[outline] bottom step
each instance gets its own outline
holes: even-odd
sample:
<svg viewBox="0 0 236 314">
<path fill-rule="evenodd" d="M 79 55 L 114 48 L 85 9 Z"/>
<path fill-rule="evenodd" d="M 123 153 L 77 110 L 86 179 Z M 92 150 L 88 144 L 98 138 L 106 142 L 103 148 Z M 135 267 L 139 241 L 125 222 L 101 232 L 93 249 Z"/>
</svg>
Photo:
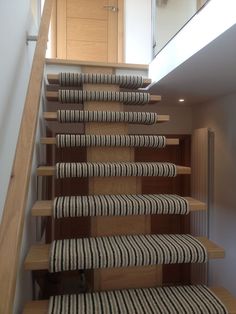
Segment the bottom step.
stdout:
<svg viewBox="0 0 236 314">
<path fill-rule="evenodd" d="M 154 313 L 159 314 L 164 313 L 161 308 L 162 305 L 166 306 L 166 303 L 169 309 L 168 313 L 177 314 L 186 313 L 190 314 L 199 313 L 199 309 L 201 306 L 203 314 L 222 314 L 220 313 L 236 314 L 236 300 L 225 288 L 214 288 L 208 289 L 203 286 L 182 286 L 178 287 L 172 287 L 143 289 L 123 290 L 123 292 L 118 291 L 114 292 L 98 293 L 92 294 L 98 296 L 93 298 L 93 303 L 92 301 L 91 294 L 87 294 L 88 297 L 86 301 L 89 300 L 93 305 L 89 310 L 89 302 L 87 304 L 87 311 L 83 306 L 82 311 L 76 310 L 67 311 L 65 308 L 61 311 L 57 309 L 49 312 L 49 301 L 36 301 L 28 303 L 25 308 L 23 314 L 54 314 L 58 313 L 69 314 L 74 314 L 79 313 L 84 314 L 107 313 L 105 314 L 121 313 L 117 308 L 120 300 L 122 304 L 121 309 L 122 313 L 138 313 Z M 95 305 L 104 301 L 103 308 L 99 307 L 95 308 Z M 85 295 L 80 295 L 80 301 L 84 302 L 86 293 Z M 210 301 L 206 307 L 206 300 Z M 124 297 L 127 302 L 123 303 Z M 135 305 L 136 310 L 132 309 Z M 109 298 L 105 298 L 108 294 Z M 194 311 L 195 306 L 197 310 Z"/>
</svg>

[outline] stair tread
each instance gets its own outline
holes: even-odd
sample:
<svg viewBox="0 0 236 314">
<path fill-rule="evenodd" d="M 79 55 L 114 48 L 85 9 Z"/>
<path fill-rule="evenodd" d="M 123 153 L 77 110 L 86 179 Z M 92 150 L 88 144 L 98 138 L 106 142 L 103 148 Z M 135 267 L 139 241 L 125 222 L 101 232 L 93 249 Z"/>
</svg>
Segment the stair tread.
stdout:
<svg viewBox="0 0 236 314">
<path fill-rule="evenodd" d="M 47 100 L 54 101 L 58 101 L 59 96 L 59 92 L 57 91 L 48 91 L 47 90 L 46 95 Z M 161 100 L 161 96 L 159 95 L 150 95 L 149 105 L 150 104 L 154 104 L 152 103 L 160 102 Z"/>
<path fill-rule="evenodd" d="M 24 309 L 23 314 L 48 314 L 49 305 L 49 301 L 47 300 L 44 300 L 40 301 L 35 301 L 29 302 L 25 305 Z"/>
<path fill-rule="evenodd" d="M 56 173 L 56 167 L 52 166 L 41 166 L 37 168 L 37 176 L 54 176 Z M 184 174 L 191 174 L 191 167 L 181 166 L 176 166 L 177 170 L 177 175 Z"/>
<path fill-rule="evenodd" d="M 53 201 L 51 200 L 45 200 L 43 201 L 37 201 L 33 206 L 32 211 L 32 215 L 35 216 L 50 216 L 52 215 L 53 205 Z M 185 199 L 189 201 L 190 209 L 191 212 L 199 211 L 203 211 L 207 209 L 207 208 L 206 204 L 193 198 L 189 197 L 184 197 Z"/>
<path fill-rule="evenodd" d="M 57 112 L 44 112 L 43 115 L 44 119 L 49 121 L 53 121 L 57 120 Z M 158 115 L 158 119 L 156 123 L 160 123 L 167 122 L 170 120 L 170 116 L 168 115 Z M 115 122 L 118 123 L 120 122 Z M 122 123 L 124 123 L 123 121 Z"/>
<path fill-rule="evenodd" d="M 41 144 L 51 145 L 55 145 L 57 143 L 56 138 L 57 137 L 45 137 L 41 138 Z M 179 145 L 179 139 L 177 138 L 167 138 L 166 141 L 166 145 Z M 148 148 L 147 146 L 146 148 Z"/>
<path fill-rule="evenodd" d="M 48 74 L 47 77 L 47 79 L 50 84 L 54 84 L 58 85 L 60 84 L 59 80 L 59 76 L 61 75 L 58 74 Z M 148 78 L 144 78 L 143 81 L 143 85 L 141 86 L 146 87 L 152 83 L 152 80 Z"/>
<path fill-rule="evenodd" d="M 211 287 L 210 289 L 221 301 L 225 306 L 227 309 L 229 314 L 236 314 L 236 298 L 226 289 L 222 287 Z M 33 314 L 31 313 L 38 314 L 47 314 L 48 312 L 49 302 L 48 300 L 44 300 L 42 301 L 33 301 L 26 304 L 23 314 Z"/>
<path fill-rule="evenodd" d="M 26 270 L 44 270 L 49 268 L 49 256 L 51 244 L 38 244 L 37 245 L 33 245 L 30 249 L 25 261 L 24 265 Z M 204 246 L 206 248 L 209 260 L 210 259 L 215 259 L 224 258 L 225 252 L 224 254 L 224 249 L 205 237 L 196 237 Z"/>
</svg>

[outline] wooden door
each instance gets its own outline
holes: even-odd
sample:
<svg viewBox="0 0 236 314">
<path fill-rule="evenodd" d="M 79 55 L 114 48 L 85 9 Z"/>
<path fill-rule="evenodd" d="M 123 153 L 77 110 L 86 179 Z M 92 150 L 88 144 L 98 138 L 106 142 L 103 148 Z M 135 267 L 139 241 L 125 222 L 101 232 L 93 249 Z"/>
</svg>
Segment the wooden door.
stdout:
<svg viewBox="0 0 236 314">
<path fill-rule="evenodd" d="M 122 62 L 123 56 L 122 39 L 123 29 L 123 0 L 57 0 L 57 58 L 65 59 L 100 62 Z"/>
</svg>

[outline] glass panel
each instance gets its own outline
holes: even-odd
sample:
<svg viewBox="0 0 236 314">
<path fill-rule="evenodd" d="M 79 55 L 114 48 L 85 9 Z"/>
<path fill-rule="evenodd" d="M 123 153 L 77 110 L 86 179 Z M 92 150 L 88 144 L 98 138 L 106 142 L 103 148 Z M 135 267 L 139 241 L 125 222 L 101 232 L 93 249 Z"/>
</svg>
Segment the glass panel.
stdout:
<svg viewBox="0 0 236 314">
<path fill-rule="evenodd" d="M 153 55 L 155 56 L 167 43 L 189 20 L 208 0 L 153 0 L 153 4 L 152 8 L 153 12 L 152 16 L 153 18 Z"/>
</svg>

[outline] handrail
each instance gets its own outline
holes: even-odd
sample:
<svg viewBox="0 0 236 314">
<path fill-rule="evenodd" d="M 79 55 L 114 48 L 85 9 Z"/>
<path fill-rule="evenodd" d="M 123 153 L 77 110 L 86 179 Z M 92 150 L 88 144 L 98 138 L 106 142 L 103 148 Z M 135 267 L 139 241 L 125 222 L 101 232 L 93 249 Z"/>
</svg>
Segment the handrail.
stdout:
<svg viewBox="0 0 236 314">
<path fill-rule="evenodd" d="M 13 308 L 17 273 L 25 215 L 25 209 L 28 196 L 28 191 L 32 165 L 32 160 L 34 149 L 35 136 L 36 132 L 40 102 L 40 97 L 45 61 L 45 55 L 47 43 L 50 20 L 54 0 L 45 0 L 45 3 L 40 26 L 38 39 L 34 55 L 30 77 L 22 118 L 15 155 L 15 158 L 13 166 L 3 213 L 0 231 L 0 314 L 9 314 L 13 312 Z"/>
</svg>

